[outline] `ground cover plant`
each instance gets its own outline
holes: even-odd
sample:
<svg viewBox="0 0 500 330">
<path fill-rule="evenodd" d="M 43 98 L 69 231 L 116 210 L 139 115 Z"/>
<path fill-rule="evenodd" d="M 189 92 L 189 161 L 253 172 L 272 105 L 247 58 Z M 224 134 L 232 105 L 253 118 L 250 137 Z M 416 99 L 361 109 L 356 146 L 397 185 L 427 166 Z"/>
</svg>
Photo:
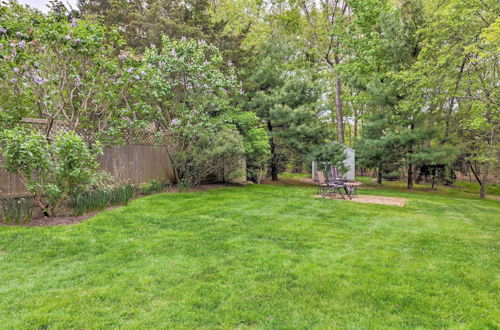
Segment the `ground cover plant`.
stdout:
<svg viewBox="0 0 500 330">
<path fill-rule="evenodd" d="M 33 213 L 33 204 L 31 198 L 26 198 L 22 197 L 18 198 L 11 198 L 7 197 L 7 198 L 0 199 L 0 223 L 13 224 L 29 223 L 31 221 Z"/>
<path fill-rule="evenodd" d="M 361 194 L 401 197 L 409 199 L 406 207 L 364 204 L 314 198 L 315 187 L 253 185 L 241 188 L 226 188 L 203 192 L 179 194 L 159 194 L 135 200 L 129 206 L 105 212 L 78 225 L 40 228 L 0 227 L 0 325 L 6 328 L 156 328 L 160 327 L 183 328 L 350 328 L 495 328 L 498 324 L 496 309 L 499 303 L 498 281 L 499 219 L 500 204 L 496 201 L 426 191 L 404 192 L 390 186 L 361 190 Z"/>
<path fill-rule="evenodd" d="M 69 206 L 77 217 L 89 212 L 103 210 L 110 206 L 122 204 L 127 205 L 134 193 L 134 188 L 129 184 L 125 184 L 114 187 L 99 187 L 73 197 L 69 202 Z"/>
<path fill-rule="evenodd" d="M 162 181 L 155 179 L 154 179 L 150 181 L 141 185 L 140 184 L 139 190 L 142 195 L 149 195 L 155 193 L 161 192 L 165 187 L 165 185 Z"/>
</svg>

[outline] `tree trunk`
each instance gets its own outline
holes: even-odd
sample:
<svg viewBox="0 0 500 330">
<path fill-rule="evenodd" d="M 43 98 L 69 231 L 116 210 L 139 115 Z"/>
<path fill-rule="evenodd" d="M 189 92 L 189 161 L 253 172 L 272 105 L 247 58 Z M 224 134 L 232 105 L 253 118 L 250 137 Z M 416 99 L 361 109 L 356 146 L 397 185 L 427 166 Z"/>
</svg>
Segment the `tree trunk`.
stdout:
<svg viewBox="0 0 500 330">
<path fill-rule="evenodd" d="M 485 181 L 483 181 L 480 187 L 480 197 L 481 199 L 485 199 L 486 197 L 486 187 L 487 185 Z"/>
<path fill-rule="evenodd" d="M 486 189 L 488 181 L 488 176 L 490 164 L 491 163 L 487 162 L 483 171 L 483 173 L 480 185 L 480 198 L 484 199 L 485 197 L 486 199 Z"/>
<path fill-rule="evenodd" d="M 458 76 L 455 83 L 454 93 L 451 96 L 450 104 L 446 113 L 445 126 L 445 136 L 444 134 L 445 140 L 449 135 L 451 130 L 450 125 L 451 118 L 456 100 L 456 96 L 459 86 L 464 70 L 466 64 L 469 57 L 465 57 L 461 65 Z"/>
<path fill-rule="evenodd" d="M 418 170 L 418 174 L 415 181 L 416 184 L 420 184 L 420 183 L 422 179 L 422 171 L 421 166 Z"/>
<path fill-rule="evenodd" d="M 409 163 L 408 166 L 408 173 L 407 184 L 407 188 L 408 190 L 412 190 L 413 188 L 413 164 Z"/>
<path fill-rule="evenodd" d="M 377 180 L 377 184 L 381 185 L 382 183 L 382 176 L 383 170 L 381 165 L 379 168 L 378 166 Z"/>
<path fill-rule="evenodd" d="M 337 126 L 338 134 L 338 140 L 340 143 L 344 143 L 344 126 L 343 109 L 343 105 L 341 97 L 342 87 L 340 78 L 340 74 L 336 71 L 335 90 L 335 97 Z M 335 59 L 336 67 L 340 63 L 340 59 L 336 54 Z"/>
<path fill-rule="evenodd" d="M 413 190 L 414 176 L 414 172 L 412 155 L 414 152 L 413 147 L 414 146 L 410 143 L 408 147 L 408 168 L 407 189 L 409 190 Z M 410 126 L 410 130 L 414 130 L 414 125 L 413 122 Z"/>
<path fill-rule="evenodd" d="M 271 158 L 270 163 L 270 172 L 272 181 L 278 181 L 278 158 L 276 152 L 276 145 L 272 136 L 273 128 L 272 124 L 269 120 L 268 123 L 268 128 L 270 135 L 269 141 L 270 145 Z"/>
<path fill-rule="evenodd" d="M 353 106 L 354 126 L 353 124 L 354 145 L 356 145 L 358 134 L 358 115 L 356 109 L 355 111 L 355 106 Z"/>
</svg>

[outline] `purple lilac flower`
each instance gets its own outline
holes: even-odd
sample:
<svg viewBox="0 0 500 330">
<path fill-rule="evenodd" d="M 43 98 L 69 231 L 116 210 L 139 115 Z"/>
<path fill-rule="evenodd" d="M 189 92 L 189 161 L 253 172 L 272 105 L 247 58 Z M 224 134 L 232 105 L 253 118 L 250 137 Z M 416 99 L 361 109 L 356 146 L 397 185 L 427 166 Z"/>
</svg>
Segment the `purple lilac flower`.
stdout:
<svg viewBox="0 0 500 330">
<path fill-rule="evenodd" d="M 119 57 L 120 62 L 121 61 L 125 61 L 127 59 L 127 55 L 125 54 L 120 54 Z"/>
<path fill-rule="evenodd" d="M 80 43 L 82 41 L 79 39 L 75 39 L 76 44 L 77 43 Z"/>
<path fill-rule="evenodd" d="M 160 61 L 158 64 L 160 68 L 163 68 L 164 66 L 164 62 Z"/>
<path fill-rule="evenodd" d="M 141 79 L 140 76 L 136 75 L 135 78 L 136 80 L 140 80 Z"/>
<path fill-rule="evenodd" d="M 76 28 L 77 26 L 77 22 L 76 18 L 72 18 L 70 26 L 73 28 Z"/>
<path fill-rule="evenodd" d="M 20 48 L 23 49 L 25 48 L 26 44 L 24 40 L 21 40 L 18 45 L 19 45 Z"/>
<path fill-rule="evenodd" d="M 157 48 L 156 47 L 156 45 L 154 44 L 150 44 L 150 48 L 153 49 Z"/>
<path fill-rule="evenodd" d="M 34 65 L 35 68 L 39 68 L 40 64 L 37 62 L 35 62 Z"/>
<path fill-rule="evenodd" d="M 149 63 L 148 62 L 147 68 L 149 71 L 152 67 L 153 66 Z"/>
<path fill-rule="evenodd" d="M 14 42 L 11 42 L 10 45 L 10 47 L 14 48 L 15 47 L 18 45 Z"/>
<path fill-rule="evenodd" d="M 71 40 L 71 36 L 70 35 L 66 35 L 64 39 L 67 40 Z"/>
<path fill-rule="evenodd" d="M 77 83 L 80 83 L 81 81 L 80 77 L 76 77 L 75 80 Z"/>
<path fill-rule="evenodd" d="M 179 119 L 175 118 L 173 119 L 172 119 L 170 124 L 172 125 L 176 125 L 179 124 Z"/>
<path fill-rule="evenodd" d="M 12 78 L 11 80 L 10 78 L 10 82 L 15 83 L 17 82 L 17 79 L 16 78 Z"/>
<path fill-rule="evenodd" d="M 181 39 L 183 42 L 187 41 L 187 38 L 184 36 L 182 36 Z"/>
<path fill-rule="evenodd" d="M 13 72 L 17 74 L 18 72 L 19 74 L 19 68 L 15 67 L 13 70 Z"/>
<path fill-rule="evenodd" d="M 6 29 L 0 26 L 0 35 L 4 34 L 8 31 Z"/>
<path fill-rule="evenodd" d="M 145 76 L 147 73 L 145 71 L 141 71 L 141 75 Z"/>
<path fill-rule="evenodd" d="M 175 58 L 177 57 L 177 54 L 175 50 L 171 50 L 170 55 Z"/>
<path fill-rule="evenodd" d="M 33 79 L 34 82 L 39 85 L 43 83 L 44 82 L 42 78 L 40 76 L 36 75 Z"/>
<path fill-rule="evenodd" d="M 131 66 L 128 70 L 128 73 L 133 73 L 134 72 L 134 68 L 132 67 Z"/>
</svg>

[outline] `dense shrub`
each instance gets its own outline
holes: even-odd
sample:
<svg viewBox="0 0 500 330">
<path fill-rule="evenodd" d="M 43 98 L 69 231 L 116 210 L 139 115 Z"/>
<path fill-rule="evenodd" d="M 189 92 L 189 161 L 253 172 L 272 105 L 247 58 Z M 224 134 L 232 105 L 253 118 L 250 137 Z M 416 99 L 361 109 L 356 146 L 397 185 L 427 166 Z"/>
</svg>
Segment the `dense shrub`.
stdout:
<svg viewBox="0 0 500 330">
<path fill-rule="evenodd" d="M 174 153 L 174 166 L 178 169 L 181 180 L 186 182 L 193 186 L 201 183 L 201 180 L 209 175 L 214 174 L 218 175 L 222 181 L 228 181 L 239 175 L 238 170 L 241 166 L 241 161 L 244 155 L 244 148 L 242 138 L 236 131 L 228 129 L 224 129 L 218 132 L 214 131 L 207 131 L 200 133 L 197 142 L 192 145 L 189 149 Z"/>
<path fill-rule="evenodd" d="M 243 143 L 245 151 L 245 156 L 247 172 L 247 178 L 259 184 L 265 175 L 267 164 L 270 157 L 269 135 L 263 128 L 257 127 L 259 123 L 259 119 L 253 112 L 243 112 L 234 116 L 234 121 L 243 137 Z"/>
<path fill-rule="evenodd" d="M 73 132 L 60 132 L 51 139 L 37 132 L 19 128 L 4 130 L 0 135 L 0 142 L 3 159 L 3 167 L 9 172 L 18 174 L 21 178 L 27 189 L 34 197 L 35 203 L 42 208 L 46 215 L 51 216 L 56 214 L 65 201 L 88 190 L 94 182 L 98 171 L 97 155 L 102 151 L 97 143 L 93 148 L 89 148 L 80 136 Z"/>
<path fill-rule="evenodd" d="M 205 175 L 223 173 L 225 178 L 229 176 L 244 156 L 244 149 L 242 139 L 238 130 L 234 127 L 232 118 L 237 111 L 231 104 L 231 96 L 235 91 L 235 76 L 225 70 L 222 55 L 216 47 L 203 41 L 187 40 L 171 40 L 165 36 L 161 48 L 152 47 L 145 51 L 143 66 L 139 70 L 145 75 L 135 85 L 133 93 L 137 100 L 134 104 L 135 108 L 155 122 L 156 126 L 165 136 L 171 148 L 171 158 L 181 181 L 186 181 L 193 185 L 199 184 Z"/>
<path fill-rule="evenodd" d="M 165 185 L 162 181 L 154 179 L 146 183 L 142 184 L 139 188 L 140 193 L 143 195 L 150 195 L 150 194 L 162 192 L 165 186 Z"/>
<path fill-rule="evenodd" d="M 385 172 L 382 174 L 382 178 L 385 180 L 390 181 L 396 181 L 400 179 L 401 175 L 401 173 L 397 170 L 395 171 Z"/>
</svg>

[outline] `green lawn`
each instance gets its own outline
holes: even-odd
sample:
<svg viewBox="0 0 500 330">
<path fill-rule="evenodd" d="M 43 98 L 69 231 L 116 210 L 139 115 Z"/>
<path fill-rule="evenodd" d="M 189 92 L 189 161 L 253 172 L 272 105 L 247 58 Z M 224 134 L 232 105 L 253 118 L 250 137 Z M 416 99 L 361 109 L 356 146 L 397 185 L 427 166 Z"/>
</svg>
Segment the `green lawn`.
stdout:
<svg viewBox="0 0 500 330">
<path fill-rule="evenodd" d="M 418 184 L 414 184 L 414 192 L 418 193 L 419 192 L 430 193 L 436 195 L 441 195 L 461 197 L 479 197 L 480 187 L 476 182 L 461 181 L 457 181 L 451 186 L 437 185 L 433 191 L 431 188 L 431 184 L 427 183 Z M 365 187 L 404 192 L 407 191 L 407 185 L 406 181 L 384 181 L 381 186 L 377 185 L 375 179 L 368 177 L 357 177 L 356 179 L 362 182 Z M 500 184 L 491 183 L 487 185 L 487 198 L 500 200 Z"/>
<path fill-rule="evenodd" d="M 364 189 L 361 193 L 408 197 L 409 203 L 405 208 L 312 198 L 314 187 L 255 186 L 227 188 L 197 193 L 154 195 L 134 201 L 130 206 L 106 212 L 76 226 L 38 228 L 0 227 L 0 328 L 178 328 L 417 328 L 497 328 L 499 324 L 499 254 L 500 202 L 421 192 L 411 193 L 389 190 Z"/>
</svg>

